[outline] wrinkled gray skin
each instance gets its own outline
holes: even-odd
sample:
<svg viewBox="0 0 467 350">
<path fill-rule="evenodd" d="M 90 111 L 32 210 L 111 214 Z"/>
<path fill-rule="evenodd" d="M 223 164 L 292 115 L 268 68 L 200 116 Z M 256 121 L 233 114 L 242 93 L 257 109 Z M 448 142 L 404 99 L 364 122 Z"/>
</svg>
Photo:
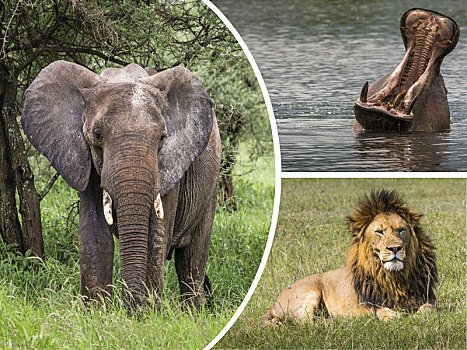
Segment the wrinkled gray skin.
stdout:
<svg viewBox="0 0 467 350">
<path fill-rule="evenodd" d="M 406 48 L 406 53 L 400 64 L 390 73 L 380 78 L 368 87 L 368 82 L 364 86 L 361 93 L 360 99 L 355 102 L 354 109 L 356 118 L 354 125 L 354 130 L 391 131 L 401 131 L 405 132 L 420 131 L 441 131 L 450 129 L 450 114 L 447 97 L 447 91 L 440 69 L 444 57 L 453 50 L 457 43 L 459 36 L 459 28 L 455 21 L 448 17 L 433 11 L 421 9 L 411 9 L 403 14 L 400 21 L 401 34 Z"/>
<path fill-rule="evenodd" d="M 112 233 L 119 238 L 120 260 L 125 299 L 133 307 L 144 303 L 148 290 L 153 290 L 157 299 L 161 295 L 165 260 L 174 253 L 182 300 L 191 302 L 198 308 L 203 302 L 203 288 L 210 238 L 216 203 L 217 185 L 221 155 L 219 134 L 211 100 L 198 79 L 186 68 L 176 67 L 159 73 L 133 64 L 121 69 L 109 68 L 98 75 L 79 65 L 63 61 L 57 61 L 44 68 L 28 89 L 21 121 L 25 132 L 32 144 L 45 155 L 70 186 L 79 191 L 80 202 L 79 247 L 82 293 L 86 298 L 99 299 L 111 290 L 114 249 Z M 113 201 L 112 211 L 113 225 L 108 225 L 103 213 L 103 190 L 107 191 Z M 162 219 L 156 215 L 154 205 L 158 193 L 162 198 L 164 215 Z"/>
</svg>

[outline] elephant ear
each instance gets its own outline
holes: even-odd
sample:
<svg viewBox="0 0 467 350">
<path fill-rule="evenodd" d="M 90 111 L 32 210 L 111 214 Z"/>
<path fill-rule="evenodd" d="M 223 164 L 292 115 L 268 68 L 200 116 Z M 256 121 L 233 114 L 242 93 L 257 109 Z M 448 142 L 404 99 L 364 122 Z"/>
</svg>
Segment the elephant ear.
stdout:
<svg viewBox="0 0 467 350">
<path fill-rule="evenodd" d="M 26 91 L 23 112 L 21 119 L 21 123 L 24 131 L 33 146 L 43 153 L 57 171 L 66 181 L 70 186 L 79 191 L 84 191 L 88 185 L 91 168 L 91 155 L 83 133 L 83 113 L 85 105 L 82 89 L 91 87 L 100 79 L 98 75 L 83 67 L 76 64 L 64 61 L 56 61 L 42 70 Z"/>
<path fill-rule="evenodd" d="M 174 67 L 141 80 L 145 83 L 151 83 L 166 97 L 165 115 L 164 113 L 167 131 L 167 138 L 159 154 L 159 168 L 161 183 L 161 196 L 167 194 L 180 180 L 190 165 L 205 149 L 209 140 L 213 123 L 212 101 L 198 78 L 187 69 L 182 67 Z"/>
</svg>

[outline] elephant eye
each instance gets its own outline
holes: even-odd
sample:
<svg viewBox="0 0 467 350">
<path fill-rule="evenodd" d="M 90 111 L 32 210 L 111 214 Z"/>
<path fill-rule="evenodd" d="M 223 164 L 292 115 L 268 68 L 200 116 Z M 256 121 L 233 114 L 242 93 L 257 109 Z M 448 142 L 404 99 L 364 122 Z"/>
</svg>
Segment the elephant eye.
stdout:
<svg viewBox="0 0 467 350">
<path fill-rule="evenodd" d="M 374 231 L 379 235 L 382 236 L 384 233 L 384 231 L 382 230 L 378 230 Z"/>
<path fill-rule="evenodd" d="M 100 128 L 95 128 L 93 131 L 93 135 L 95 140 L 100 143 L 102 140 L 102 133 Z"/>
<path fill-rule="evenodd" d="M 165 132 L 163 132 L 160 136 L 160 138 L 158 146 L 158 152 L 160 151 L 167 137 L 167 133 Z"/>
</svg>

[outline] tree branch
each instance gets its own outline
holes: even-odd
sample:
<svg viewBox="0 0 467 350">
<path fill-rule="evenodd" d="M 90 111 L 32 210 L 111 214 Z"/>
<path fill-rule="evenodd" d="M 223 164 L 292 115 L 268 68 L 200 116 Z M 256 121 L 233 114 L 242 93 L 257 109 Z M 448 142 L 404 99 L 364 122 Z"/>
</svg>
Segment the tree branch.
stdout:
<svg viewBox="0 0 467 350">
<path fill-rule="evenodd" d="M 24 69 L 29 65 L 35 61 L 43 52 L 48 52 L 79 53 L 84 53 L 94 55 L 104 59 L 118 64 L 124 66 L 128 65 L 129 63 L 119 59 L 113 56 L 106 55 L 99 51 L 93 49 L 82 47 L 78 47 L 74 48 L 70 47 L 42 47 L 35 50 L 31 56 L 25 61 L 16 69 L 15 74 L 17 75 Z"/>
<path fill-rule="evenodd" d="M 7 36 L 10 26 L 15 15 L 18 10 L 20 3 L 20 1 L 18 1 L 14 10 L 4 31 L 3 41 L 1 51 L 0 49 L 0 54 L 1 56 L 2 52 L 5 59 L 7 55 L 6 48 L 6 44 Z M 2 5 L 5 6 L 5 5 L 6 4 Z"/>
<path fill-rule="evenodd" d="M 39 195 L 39 201 L 43 201 L 42 200 L 48 193 L 52 187 L 54 183 L 58 178 L 60 176 L 57 171 L 42 192 Z"/>
</svg>

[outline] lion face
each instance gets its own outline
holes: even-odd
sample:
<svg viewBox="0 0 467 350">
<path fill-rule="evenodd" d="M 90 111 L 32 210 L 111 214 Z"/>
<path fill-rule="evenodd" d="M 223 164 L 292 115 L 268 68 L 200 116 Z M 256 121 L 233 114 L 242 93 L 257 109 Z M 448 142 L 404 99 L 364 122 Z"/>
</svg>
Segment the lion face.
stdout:
<svg viewBox="0 0 467 350">
<path fill-rule="evenodd" d="M 382 213 L 377 215 L 369 225 L 365 233 L 366 239 L 370 242 L 373 250 L 373 254 L 377 257 L 386 270 L 391 271 L 401 271 L 404 267 L 404 261 L 406 257 L 406 249 L 409 237 L 410 237 L 410 227 L 404 219 L 395 213 Z"/>
<path fill-rule="evenodd" d="M 421 213 L 412 210 L 406 206 L 402 198 L 394 191 L 381 190 L 372 192 L 361 200 L 355 210 L 348 217 L 352 239 L 347 258 L 347 267 L 352 277 L 354 288 L 361 302 L 382 305 L 386 307 L 392 307 L 396 305 L 405 308 L 419 307 L 427 301 L 432 301 L 436 300 L 433 289 L 438 283 L 436 260 L 431 240 L 425 233 L 420 225 Z"/>
</svg>

